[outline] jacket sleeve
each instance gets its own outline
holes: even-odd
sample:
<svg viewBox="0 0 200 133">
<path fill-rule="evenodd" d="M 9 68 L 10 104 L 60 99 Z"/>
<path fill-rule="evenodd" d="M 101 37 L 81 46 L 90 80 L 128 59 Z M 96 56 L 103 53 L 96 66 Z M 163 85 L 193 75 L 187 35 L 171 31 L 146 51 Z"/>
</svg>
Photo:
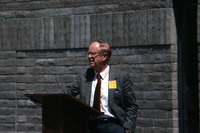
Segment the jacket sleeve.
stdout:
<svg viewBox="0 0 200 133">
<path fill-rule="evenodd" d="M 68 86 L 66 86 L 63 90 L 62 89 L 63 93 L 71 95 L 76 96 L 80 93 L 80 75 L 79 73 L 76 77 L 76 78 L 73 83 L 72 85 Z"/>
<path fill-rule="evenodd" d="M 130 78 L 130 75 L 126 73 L 123 77 L 123 92 L 124 98 L 125 110 L 124 108 L 125 112 L 125 119 L 123 124 L 124 128 L 129 130 L 133 132 L 135 131 L 136 124 L 137 112 L 138 106 L 136 105 L 136 101 L 134 91 L 133 85 Z"/>
</svg>

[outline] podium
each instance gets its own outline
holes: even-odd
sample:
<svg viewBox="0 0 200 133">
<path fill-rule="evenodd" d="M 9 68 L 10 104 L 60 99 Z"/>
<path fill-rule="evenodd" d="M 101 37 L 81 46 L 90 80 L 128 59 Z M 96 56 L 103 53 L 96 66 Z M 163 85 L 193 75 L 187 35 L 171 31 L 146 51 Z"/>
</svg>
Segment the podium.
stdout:
<svg viewBox="0 0 200 133">
<path fill-rule="evenodd" d="M 43 105 L 42 106 L 42 132 L 45 133 L 88 133 L 88 116 L 91 115 L 102 115 L 103 113 L 98 111 L 74 97 L 70 95 L 66 94 L 25 94 L 29 99 L 35 103 Z"/>
</svg>

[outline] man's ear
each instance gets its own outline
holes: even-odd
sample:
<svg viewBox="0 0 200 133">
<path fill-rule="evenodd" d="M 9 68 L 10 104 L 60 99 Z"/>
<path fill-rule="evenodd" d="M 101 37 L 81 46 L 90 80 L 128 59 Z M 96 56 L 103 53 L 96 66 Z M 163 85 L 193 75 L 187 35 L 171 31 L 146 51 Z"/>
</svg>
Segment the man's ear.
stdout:
<svg viewBox="0 0 200 133">
<path fill-rule="evenodd" d="M 103 60 L 106 61 L 107 59 L 107 53 L 105 51 L 103 55 Z"/>
</svg>

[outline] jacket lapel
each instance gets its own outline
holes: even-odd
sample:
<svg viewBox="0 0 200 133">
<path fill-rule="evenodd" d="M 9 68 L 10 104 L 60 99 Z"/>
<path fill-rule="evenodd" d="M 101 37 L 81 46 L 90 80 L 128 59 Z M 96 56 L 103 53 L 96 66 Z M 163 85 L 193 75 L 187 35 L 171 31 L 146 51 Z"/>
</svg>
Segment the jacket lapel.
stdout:
<svg viewBox="0 0 200 133">
<path fill-rule="evenodd" d="M 85 92 L 86 101 L 86 104 L 90 105 L 91 90 L 92 86 L 92 82 L 94 78 L 94 70 L 90 68 L 89 68 L 86 73 L 85 76 L 86 81 L 85 79 L 85 85 L 83 89 L 87 90 Z"/>
<path fill-rule="evenodd" d="M 112 104 L 114 99 L 114 95 L 116 91 L 116 89 L 109 89 L 108 87 L 109 91 L 108 98 L 109 106 L 111 107 Z M 110 69 L 109 74 L 109 81 L 116 80 L 117 82 L 117 78 L 116 74 L 115 69 Z"/>
<path fill-rule="evenodd" d="M 91 89 L 92 83 L 92 82 L 86 82 L 85 89 L 86 87 L 86 93 L 85 91 L 86 97 L 86 104 L 90 105 Z"/>
</svg>

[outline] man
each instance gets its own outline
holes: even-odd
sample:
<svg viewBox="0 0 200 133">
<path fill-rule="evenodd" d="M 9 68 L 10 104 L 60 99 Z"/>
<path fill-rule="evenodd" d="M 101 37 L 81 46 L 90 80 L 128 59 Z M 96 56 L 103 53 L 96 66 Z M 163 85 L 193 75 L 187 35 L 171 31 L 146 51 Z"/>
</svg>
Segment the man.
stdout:
<svg viewBox="0 0 200 133">
<path fill-rule="evenodd" d="M 89 133 L 134 133 L 136 124 L 137 110 L 138 106 L 136 104 L 134 92 L 132 83 L 128 74 L 119 70 L 110 67 L 108 63 L 111 56 L 111 50 L 108 44 L 104 42 L 98 41 L 94 41 L 89 47 L 88 53 L 88 57 L 90 68 L 85 71 L 82 71 L 77 77 L 73 85 L 69 87 L 65 88 L 64 93 L 70 94 L 75 96 L 79 94 L 80 99 L 87 104 L 91 106 L 104 113 L 105 114 L 96 118 L 92 117 L 89 121 L 89 125 L 90 129 Z M 98 88 L 100 88 L 99 92 L 97 92 Z"/>
</svg>

